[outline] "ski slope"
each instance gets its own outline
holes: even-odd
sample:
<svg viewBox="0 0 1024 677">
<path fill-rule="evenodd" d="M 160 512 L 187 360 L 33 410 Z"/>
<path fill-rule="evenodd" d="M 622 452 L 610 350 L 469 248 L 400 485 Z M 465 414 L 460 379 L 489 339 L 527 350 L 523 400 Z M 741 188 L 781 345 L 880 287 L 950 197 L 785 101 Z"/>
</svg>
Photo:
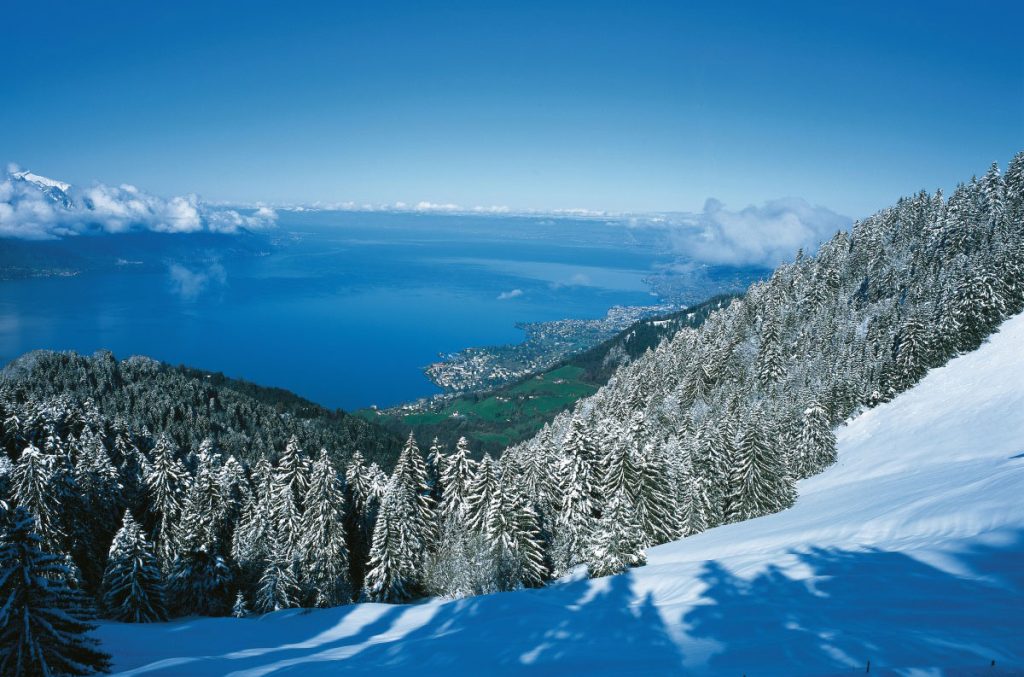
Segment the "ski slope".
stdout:
<svg viewBox="0 0 1024 677">
<path fill-rule="evenodd" d="M 723 527 L 648 551 L 648 566 L 606 579 L 562 581 L 546 589 L 404 606 L 365 604 L 311 612 L 287 611 L 249 619 L 192 619 L 146 626 L 106 623 L 98 631 L 118 670 L 129 675 L 305 675 L 349 673 L 481 674 L 597 674 L 820 675 L 863 673 L 870 659 L 872 674 L 929 675 L 1024 675 L 1024 315 L 1011 319 L 980 349 L 930 373 L 916 388 L 850 422 L 838 431 L 839 462 L 821 475 L 800 482 L 798 504 L 783 513 Z"/>
</svg>

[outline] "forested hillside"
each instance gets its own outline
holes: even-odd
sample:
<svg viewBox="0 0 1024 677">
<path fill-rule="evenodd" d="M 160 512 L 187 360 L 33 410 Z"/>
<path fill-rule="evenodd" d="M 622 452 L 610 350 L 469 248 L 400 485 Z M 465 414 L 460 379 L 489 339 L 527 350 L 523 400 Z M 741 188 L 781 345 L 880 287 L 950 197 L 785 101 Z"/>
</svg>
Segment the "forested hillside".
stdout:
<svg viewBox="0 0 1024 677">
<path fill-rule="evenodd" d="M 816 474 L 836 460 L 833 428 L 859 410 L 884 402 L 916 383 L 928 369 L 979 346 L 1000 321 L 1024 308 L 1024 154 L 1017 154 L 1003 177 L 995 165 L 982 177 L 958 186 L 949 197 L 921 192 L 837 234 L 812 257 L 801 254 L 696 330 L 683 330 L 641 358 L 622 368 L 604 389 L 559 418 L 533 440 L 507 452 L 501 462 L 542 515 L 555 572 L 585 561 L 597 572 L 612 572 L 642 560 L 642 548 L 717 526 L 783 510 L 795 502 L 794 480 Z"/>
<path fill-rule="evenodd" d="M 14 365 L 0 395 L 6 456 L 0 467 L 4 495 L 1 585 L 12 603 L 0 610 L 0 627 L 11 628 L 13 615 L 44 628 L 39 634 L 14 639 L 60 648 L 70 634 L 47 630 L 46 617 L 55 605 L 84 620 L 91 600 L 110 618 L 146 622 L 186 614 L 237 615 L 301 606 L 333 606 L 357 599 L 398 603 L 427 595 L 454 597 L 539 585 L 581 563 L 596 577 L 644 563 L 646 547 L 784 509 L 795 503 L 795 480 L 815 474 L 837 460 L 834 428 L 859 411 L 889 400 L 953 356 L 976 349 L 1003 319 L 1024 309 L 1024 157 L 1021 152 L 1002 176 L 997 167 L 944 196 L 921 192 L 835 235 L 812 257 L 801 254 L 695 329 L 685 328 L 619 369 L 608 384 L 498 459 L 472 460 L 467 442 L 422 452 L 410 436 L 389 475 L 356 452 L 344 468 L 338 463 L 361 438 L 299 418 L 300 405 L 282 401 L 283 412 L 225 386 L 207 387 L 185 373 L 147 360 L 38 355 Z"/>
<path fill-rule="evenodd" d="M 11 362 L 0 374 L 0 384 L 9 399 L 34 405 L 56 400 L 58 407 L 80 411 L 62 413 L 67 417 L 90 418 L 99 413 L 119 427 L 117 431 L 131 436 L 165 434 L 182 450 L 196 450 L 205 438 L 215 443 L 225 456 L 233 456 L 244 462 L 277 457 L 293 434 L 306 449 L 328 448 L 335 463 L 345 463 L 357 449 L 369 460 L 387 469 L 392 468 L 402 440 L 364 420 L 337 410 L 329 410 L 282 389 L 263 387 L 216 373 L 165 364 L 139 355 L 118 362 L 111 353 L 101 351 L 92 356 L 36 351 Z M 17 456 L 20 436 L 10 432 L 6 438 L 8 453 Z"/>
</svg>

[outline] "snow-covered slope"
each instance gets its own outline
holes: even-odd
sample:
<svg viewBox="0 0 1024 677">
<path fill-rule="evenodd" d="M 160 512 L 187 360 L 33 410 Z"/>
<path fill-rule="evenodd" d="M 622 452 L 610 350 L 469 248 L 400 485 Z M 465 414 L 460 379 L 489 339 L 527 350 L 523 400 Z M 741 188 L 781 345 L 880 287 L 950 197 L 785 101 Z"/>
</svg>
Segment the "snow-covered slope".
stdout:
<svg viewBox="0 0 1024 677">
<path fill-rule="evenodd" d="M 930 373 L 917 388 L 861 416 L 839 431 L 840 462 L 822 474 L 800 483 L 797 506 L 779 514 L 717 529 L 648 551 L 649 565 L 617 577 L 561 583 L 545 589 L 407 606 L 367 604 L 311 612 L 287 611 L 250 619 L 195 619 L 145 626 L 105 623 L 99 633 L 119 669 L 131 674 L 192 675 L 334 674 L 391 671 L 421 674 L 581 673 L 634 674 L 817 675 L 862 673 L 870 659 L 873 674 L 1024 674 L 1024 316 L 1017 316 L 980 349 Z"/>
</svg>

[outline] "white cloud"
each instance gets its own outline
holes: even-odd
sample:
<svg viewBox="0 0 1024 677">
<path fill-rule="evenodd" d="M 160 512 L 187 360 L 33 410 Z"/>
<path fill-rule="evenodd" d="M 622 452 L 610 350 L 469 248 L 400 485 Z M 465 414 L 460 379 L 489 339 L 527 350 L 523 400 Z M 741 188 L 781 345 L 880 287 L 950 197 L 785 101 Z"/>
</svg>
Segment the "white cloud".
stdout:
<svg viewBox="0 0 1024 677">
<path fill-rule="evenodd" d="M 185 300 L 193 300 L 212 285 L 223 285 L 226 281 L 226 272 L 221 264 L 214 262 L 203 268 L 192 270 L 180 264 L 172 264 L 167 267 L 172 291 Z"/>
<path fill-rule="evenodd" d="M 821 206 L 815 206 L 800 198 L 785 198 L 766 202 L 760 206 L 750 206 L 738 211 L 727 210 L 719 200 L 708 199 L 700 214 L 668 214 L 650 218 L 639 218 L 629 221 L 632 226 L 666 229 L 672 248 L 689 259 L 711 264 L 775 266 L 784 261 L 792 259 L 799 247 L 813 252 L 818 244 L 850 226 L 852 220 Z"/>
<path fill-rule="evenodd" d="M 523 296 L 524 292 L 520 289 L 516 288 L 509 291 L 502 292 L 497 296 L 497 300 L 501 301 L 506 300 L 517 298 Z"/>
<path fill-rule="evenodd" d="M 20 171 L 12 165 L 6 178 L 0 182 L 0 236 L 24 239 L 51 239 L 86 233 L 118 233 L 137 230 L 171 233 L 190 233 L 204 231 L 222 233 L 234 233 L 243 228 L 258 229 L 274 225 L 277 216 L 273 209 L 259 207 L 249 214 L 205 204 L 196 195 L 178 196 L 167 199 L 144 193 L 134 186 L 126 184 L 115 187 L 98 184 L 83 189 L 27 172 Z"/>
<path fill-rule="evenodd" d="M 451 212 L 455 212 L 461 209 L 458 204 L 448 203 L 440 204 L 427 201 L 419 201 L 414 208 L 417 211 L 430 211 Z"/>
</svg>

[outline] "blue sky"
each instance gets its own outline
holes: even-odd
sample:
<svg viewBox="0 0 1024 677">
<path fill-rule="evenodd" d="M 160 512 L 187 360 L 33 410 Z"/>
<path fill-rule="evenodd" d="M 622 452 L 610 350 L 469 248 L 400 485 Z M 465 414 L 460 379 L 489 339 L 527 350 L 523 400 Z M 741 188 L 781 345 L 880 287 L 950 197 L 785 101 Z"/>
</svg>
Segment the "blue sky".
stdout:
<svg viewBox="0 0 1024 677">
<path fill-rule="evenodd" d="M 706 3 L 519 3 L 338 2 L 6 3 L 0 45 L 5 65 L 0 110 L 0 159 L 78 184 L 129 182 L 157 194 L 199 193 L 209 200 L 272 201 L 430 202 L 540 209 L 579 208 L 622 211 L 699 210 L 708 196 L 735 207 L 793 195 L 858 218 L 918 188 L 947 188 L 1024 148 L 1024 51 L 1020 46 L 1024 12 L 1019 2 L 939 3 Z"/>
</svg>

